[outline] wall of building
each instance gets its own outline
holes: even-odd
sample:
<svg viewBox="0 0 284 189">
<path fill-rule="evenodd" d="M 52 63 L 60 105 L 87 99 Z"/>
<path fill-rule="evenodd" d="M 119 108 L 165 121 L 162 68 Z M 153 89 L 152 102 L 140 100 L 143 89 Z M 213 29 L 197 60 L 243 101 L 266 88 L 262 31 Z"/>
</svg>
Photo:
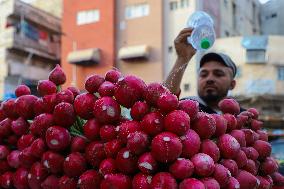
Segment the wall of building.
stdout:
<svg viewBox="0 0 284 189">
<path fill-rule="evenodd" d="M 99 0 L 90 1 L 86 0 L 64 0 L 63 3 L 64 11 L 63 9 L 62 26 L 62 31 L 64 34 L 62 37 L 62 58 L 61 63 L 63 68 L 67 75 L 67 79 L 66 86 L 70 86 L 72 82 L 81 89 L 84 89 L 84 83 L 87 76 L 95 73 L 103 75 L 105 72 L 113 67 L 115 58 L 115 42 L 114 38 L 115 32 L 115 26 L 114 22 L 115 16 L 115 0 L 107 0 L 103 1 Z M 89 49 L 91 48 L 100 48 L 101 52 L 101 60 L 98 65 L 88 66 L 72 66 L 67 60 L 68 54 L 74 50 L 80 50 Z M 98 9 L 100 13 L 98 22 L 87 24 L 77 25 L 77 13 L 80 11 L 95 10 L 93 9 Z"/>
<path fill-rule="evenodd" d="M 132 74 L 142 78 L 146 83 L 153 82 L 162 81 L 163 69 L 162 51 L 163 39 L 163 31 L 162 22 L 163 10 L 162 1 L 142 0 L 118 0 L 116 10 L 117 14 L 117 31 L 116 35 L 117 45 L 117 53 L 122 48 L 128 47 L 132 47 L 136 46 L 145 45 L 149 47 L 149 56 L 147 59 L 131 60 L 121 60 L 117 59 L 117 66 L 123 74 Z M 150 11 L 146 15 L 132 18 L 126 18 L 126 9 L 130 7 L 139 6 L 141 5 L 148 6 Z"/>
</svg>

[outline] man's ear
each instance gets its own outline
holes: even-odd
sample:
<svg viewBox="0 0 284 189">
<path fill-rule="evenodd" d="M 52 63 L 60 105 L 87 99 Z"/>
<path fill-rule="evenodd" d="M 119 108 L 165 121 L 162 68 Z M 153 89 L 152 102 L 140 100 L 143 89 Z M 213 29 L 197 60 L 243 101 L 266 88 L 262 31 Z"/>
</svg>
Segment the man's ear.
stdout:
<svg viewBox="0 0 284 189">
<path fill-rule="evenodd" d="M 230 89 L 231 90 L 235 88 L 236 84 L 236 80 L 233 79 L 231 82 Z"/>
</svg>

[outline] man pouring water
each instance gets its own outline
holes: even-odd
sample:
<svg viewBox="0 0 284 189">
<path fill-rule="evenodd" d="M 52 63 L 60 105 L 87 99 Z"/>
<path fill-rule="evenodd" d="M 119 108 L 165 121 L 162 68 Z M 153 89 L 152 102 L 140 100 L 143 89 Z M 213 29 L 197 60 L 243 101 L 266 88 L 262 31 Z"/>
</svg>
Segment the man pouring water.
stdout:
<svg viewBox="0 0 284 189">
<path fill-rule="evenodd" d="M 234 78 L 236 74 L 237 69 L 235 64 L 228 55 L 221 53 L 215 53 L 211 52 L 204 55 L 200 60 L 197 82 L 197 90 L 198 96 L 195 98 L 199 103 L 200 110 L 209 113 L 216 113 L 220 112 L 218 107 L 218 103 L 227 96 L 229 90 L 235 89 L 236 82 Z M 164 84 L 172 93 L 176 94 L 180 94 L 180 87 L 181 81 L 188 63 L 196 53 L 196 50 L 205 49 L 209 48 L 213 43 L 212 39 L 204 37 L 201 39 L 197 39 L 198 43 L 192 40 L 191 36 L 197 31 L 190 27 L 184 29 L 179 33 L 174 42 L 177 55 L 176 61 L 173 67 L 165 81 Z"/>
</svg>

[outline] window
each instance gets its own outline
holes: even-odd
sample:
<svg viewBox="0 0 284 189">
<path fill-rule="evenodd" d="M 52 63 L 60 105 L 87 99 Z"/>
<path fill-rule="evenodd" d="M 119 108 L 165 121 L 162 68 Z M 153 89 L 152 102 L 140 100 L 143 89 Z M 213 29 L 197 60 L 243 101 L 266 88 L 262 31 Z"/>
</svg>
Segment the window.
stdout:
<svg viewBox="0 0 284 189">
<path fill-rule="evenodd" d="M 169 46 L 168 48 L 168 52 L 171 53 L 173 52 L 173 46 Z"/>
<path fill-rule="evenodd" d="M 277 13 L 273 13 L 272 15 L 271 13 L 271 18 L 273 18 L 277 17 Z"/>
<path fill-rule="evenodd" d="M 99 10 L 90 10 L 86 11 L 81 11 L 77 13 L 77 24 L 79 25 L 88 24 L 96 22 L 98 22 L 100 18 Z"/>
<path fill-rule="evenodd" d="M 278 77 L 278 80 L 284 81 L 284 66 L 280 66 L 279 68 L 278 66 L 278 75 L 277 73 Z"/>
<path fill-rule="evenodd" d="M 189 7 L 189 0 L 181 0 L 180 3 L 180 7 L 183 8 Z"/>
<path fill-rule="evenodd" d="M 149 15 L 150 11 L 150 8 L 148 4 L 139 4 L 135 5 L 131 5 L 126 7 L 125 12 L 125 18 L 127 19 L 131 19 L 145 16 Z"/>
<path fill-rule="evenodd" d="M 230 36 L 229 30 L 228 32 L 226 29 L 225 34 L 225 36 L 228 37 Z"/>
<path fill-rule="evenodd" d="M 187 83 L 185 84 L 184 85 L 184 91 L 188 92 L 190 89 L 190 85 L 191 84 Z"/>
<path fill-rule="evenodd" d="M 246 54 L 246 59 L 247 63 L 265 63 L 266 61 L 266 51 L 263 49 L 247 49 Z"/>
<path fill-rule="evenodd" d="M 236 5 L 233 1 L 232 8 L 233 9 L 232 12 L 233 16 L 232 14 L 233 19 L 233 29 L 236 30 L 237 26 L 237 14 L 236 9 Z"/>
<path fill-rule="evenodd" d="M 178 9 L 178 2 L 177 1 L 173 1 L 171 2 L 170 3 L 170 10 L 174 10 Z"/>
</svg>

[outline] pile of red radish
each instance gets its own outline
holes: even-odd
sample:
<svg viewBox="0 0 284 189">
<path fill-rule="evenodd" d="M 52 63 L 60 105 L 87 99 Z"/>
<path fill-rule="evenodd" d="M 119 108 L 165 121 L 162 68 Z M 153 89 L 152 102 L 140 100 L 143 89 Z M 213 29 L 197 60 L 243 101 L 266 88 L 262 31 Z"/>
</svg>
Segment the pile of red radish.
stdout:
<svg viewBox="0 0 284 189">
<path fill-rule="evenodd" d="M 48 80 L 39 81 L 37 88 L 40 97 L 32 95 L 29 88 L 24 85 L 19 85 L 15 91 L 17 98 L 7 100 L 1 103 L 0 112 L 0 188 L 33 189 L 96 189 L 220 189 L 257 189 L 284 188 L 284 178 L 278 171 L 277 161 L 271 156 L 271 146 L 268 141 L 268 134 L 261 129 L 263 123 L 258 120 L 258 112 L 254 107 L 240 113 L 239 103 L 232 99 L 225 99 L 219 103 L 219 107 L 223 114 L 209 114 L 199 111 L 199 104 L 193 100 L 180 100 L 159 83 L 146 84 L 142 79 L 132 75 L 123 76 L 119 71 L 114 69 L 107 72 L 104 77 L 96 74 L 89 76 L 85 82 L 86 92 L 81 93 L 77 88 L 71 87 L 61 90 L 61 85 L 65 83 L 66 76 L 58 64 L 50 74 Z M 129 109 L 130 115 L 125 114 L 125 109 Z"/>
</svg>

